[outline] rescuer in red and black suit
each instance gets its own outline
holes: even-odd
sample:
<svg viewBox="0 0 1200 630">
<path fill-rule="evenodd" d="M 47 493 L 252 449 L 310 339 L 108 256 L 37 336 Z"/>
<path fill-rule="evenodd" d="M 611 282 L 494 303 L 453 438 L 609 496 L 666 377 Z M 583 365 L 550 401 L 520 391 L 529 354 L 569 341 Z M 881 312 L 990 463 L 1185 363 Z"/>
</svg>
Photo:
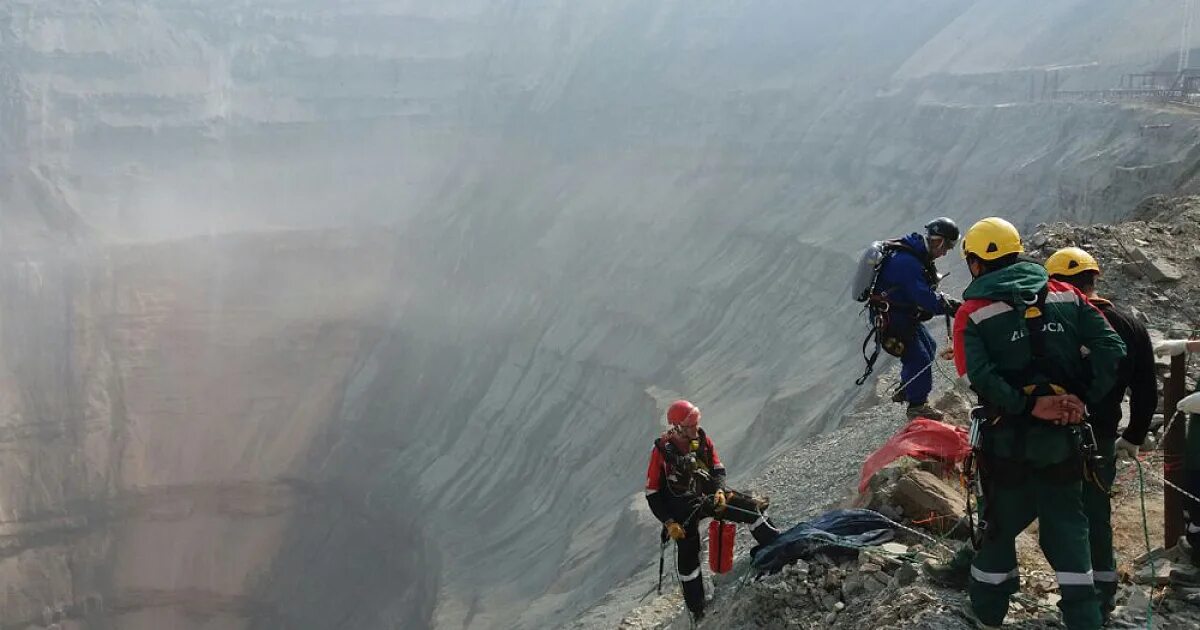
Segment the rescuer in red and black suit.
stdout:
<svg viewBox="0 0 1200 630">
<path fill-rule="evenodd" d="M 677 543 L 677 566 L 687 607 L 696 619 L 703 617 L 705 601 L 703 582 L 700 571 L 700 546 L 699 521 L 705 518 L 716 518 L 751 525 L 751 533 L 761 546 L 772 542 L 780 533 L 764 514 L 768 502 L 748 494 L 729 491 L 725 486 L 726 472 L 712 441 L 699 426 L 700 410 L 685 399 L 672 404 L 666 413 L 670 428 L 654 443 L 647 475 L 646 496 L 651 511 L 664 524 L 664 534 Z"/>
</svg>

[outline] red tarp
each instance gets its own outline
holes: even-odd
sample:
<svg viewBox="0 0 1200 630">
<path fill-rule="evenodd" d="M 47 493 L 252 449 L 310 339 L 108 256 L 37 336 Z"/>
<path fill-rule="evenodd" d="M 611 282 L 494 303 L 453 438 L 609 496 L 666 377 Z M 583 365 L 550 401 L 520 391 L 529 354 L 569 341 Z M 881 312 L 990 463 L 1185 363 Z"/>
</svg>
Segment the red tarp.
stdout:
<svg viewBox="0 0 1200 630">
<path fill-rule="evenodd" d="M 970 451 L 967 429 L 947 424 L 919 416 L 899 431 L 882 447 L 873 453 L 865 460 L 860 479 L 859 492 L 866 491 L 872 476 L 890 463 L 904 456 L 908 456 L 920 459 L 935 459 L 956 463 L 963 461 Z"/>
</svg>

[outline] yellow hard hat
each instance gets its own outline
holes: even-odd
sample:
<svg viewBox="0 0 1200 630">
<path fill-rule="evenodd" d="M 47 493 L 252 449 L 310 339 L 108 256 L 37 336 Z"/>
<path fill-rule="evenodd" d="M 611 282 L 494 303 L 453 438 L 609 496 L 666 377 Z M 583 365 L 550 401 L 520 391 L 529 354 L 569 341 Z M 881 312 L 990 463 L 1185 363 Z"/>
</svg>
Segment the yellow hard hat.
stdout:
<svg viewBox="0 0 1200 630">
<path fill-rule="evenodd" d="M 991 261 L 1012 254 L 1024 252 L 1019 233 L 1011 223 L 998 217 L 990 217 L 981 220 L 974 224 L 966 233 L 962 242 L 962 253 L 965 258 L 969 254 L 973 254 L 983 260 Z"/>
<path fill-rule="evenodd" d="M 1100 267 L 1092 255 L 1077 247 L 1067 247 L 1057 251 L 1046 260 L 1045 266 L 1050 276 L 1073 276 L 1086 271 L 1100 272 Z"/>
</svg>

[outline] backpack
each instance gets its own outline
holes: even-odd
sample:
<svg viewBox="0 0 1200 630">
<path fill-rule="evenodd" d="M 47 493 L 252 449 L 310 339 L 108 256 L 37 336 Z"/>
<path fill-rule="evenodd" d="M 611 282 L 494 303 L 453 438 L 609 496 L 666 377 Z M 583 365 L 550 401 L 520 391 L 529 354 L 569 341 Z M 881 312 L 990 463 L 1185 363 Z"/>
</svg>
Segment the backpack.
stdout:
<svg viewBox="0 0 1200 630">
<path fill-rule="evenodd" d="M 930 285 L 935 288 L 940 279 L 933 262 L 910 246 L 899 240 L 874 241 L 860 256 L 858 265 L 850 289 L 854 300 L 865 304 L 864 308 L 868 313 L 871 327 L 862 345 L 862 351 L 866 366 L 864 373 L 855 381 L 860 387 L 873 372 L 881 350 L 897 358 L 903 355 L 914 331 L 912 323 L 907 326 L 898 326 L 891 316 L 893 308 L 905 309 L 912 312 L 917 320 L 922 317 L 920 309 L 914 305 L 895 302 L 877 291 L 879 276 L 884 264 L 895 254 L 902 251 L 914 255 L 921 261 Z M 874 342 L 874 351 L 868 355 L 868 349 Z"/>
</svg>

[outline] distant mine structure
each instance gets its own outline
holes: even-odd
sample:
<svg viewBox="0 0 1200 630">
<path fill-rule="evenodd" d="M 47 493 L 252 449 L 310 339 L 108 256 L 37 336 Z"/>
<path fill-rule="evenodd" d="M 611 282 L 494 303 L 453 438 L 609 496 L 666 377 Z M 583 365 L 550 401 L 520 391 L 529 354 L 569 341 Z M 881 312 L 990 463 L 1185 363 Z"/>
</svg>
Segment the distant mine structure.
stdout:
<svg viewBox="0 0 1200 630">
<path fill-rule="evenodd" d="M 1118 87 L 1109 89 L 1087 90 L 1058 90 L 1057 73 L 1051 73 L 1045 82 L 1046 86 L 1043 91 L 1050 91 L 1056 100 L 1080 100 L 1109 102 L 1130 101 L 1140 101 L 1182 104 L 1200 106 L 1200 68 L 1185 68 L 1178 71 L 1158 71 L 1131 73 L 1122 76 Z"/>
</svg>

